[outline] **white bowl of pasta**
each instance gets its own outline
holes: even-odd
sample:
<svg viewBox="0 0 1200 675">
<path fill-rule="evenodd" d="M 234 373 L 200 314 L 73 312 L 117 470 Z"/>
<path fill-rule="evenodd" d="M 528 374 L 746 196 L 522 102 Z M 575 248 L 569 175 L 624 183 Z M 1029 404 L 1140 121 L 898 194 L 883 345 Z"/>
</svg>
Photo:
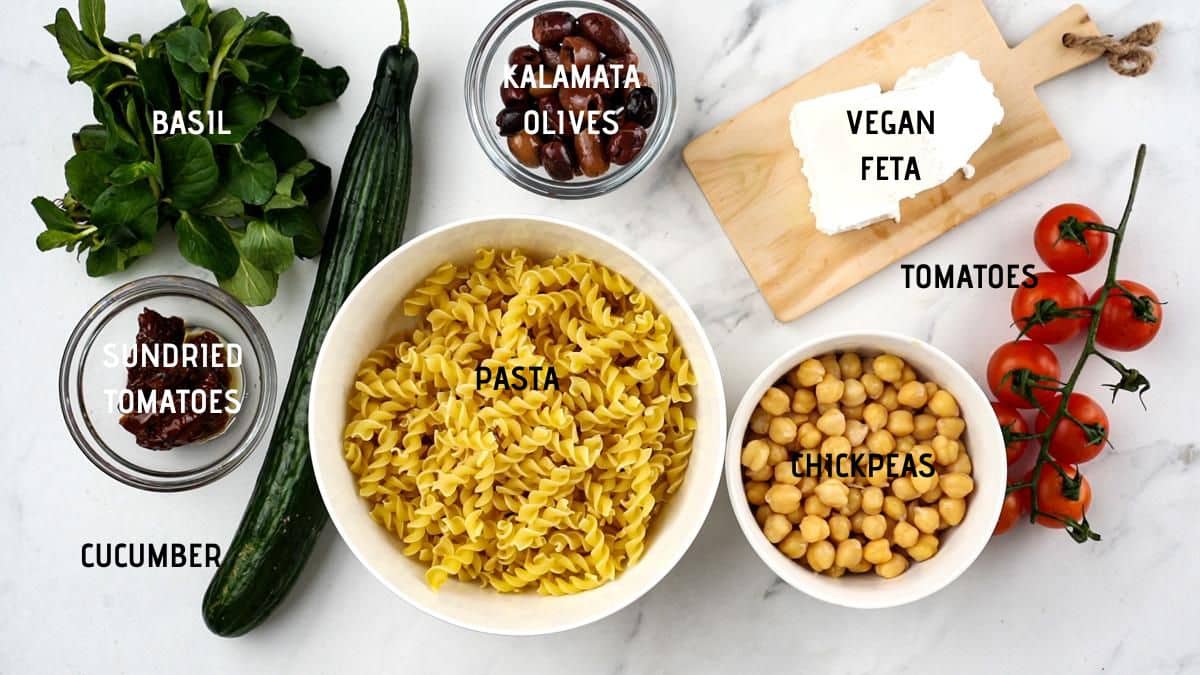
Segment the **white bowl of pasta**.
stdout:
<svg viewBox="0 0 1200 675">
<path fill-rule="evenodd" d="M 415 238 L 387 257 L 364 278 L 340 309 L 327 334 L 314 370 L 309 409 L 311 454 L 317 481 L 334 524 L 357 558 L 383 583 L 410 604 L 450 623 L 488 633 L 522 635 L 553 633 L 596 621 L 631 603 L 659 582 L 681 558 L 703 525 L 719 484 L 726 433 L 725 398 L 716 359 L 698 320 L 670 282 L 624 245 L 579 226 L 538 216 L 461 220 Z"/>
</svg>

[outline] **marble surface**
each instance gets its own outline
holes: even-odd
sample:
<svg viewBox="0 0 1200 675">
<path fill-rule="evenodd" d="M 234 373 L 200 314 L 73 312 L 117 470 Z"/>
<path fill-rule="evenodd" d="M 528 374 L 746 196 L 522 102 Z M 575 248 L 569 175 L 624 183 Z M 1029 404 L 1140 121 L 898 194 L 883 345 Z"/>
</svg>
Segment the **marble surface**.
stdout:
<svg viewBox="0 0 1200 675">
<path fill-rule="evenodd" d="M 993 542 L 963 578 L 933 597 L 906 607 L 865 613 L 824 605 L 782 585 L 754 555 L 735 525 L 723 488 L 697 541 L 672 574 L 636 604 L 594 625 L 553 636 L 517 639 L 476 634 L 441 623 L 394 598 L 360 566 L 329 527 L 296 588 L 271 620 L 248 636 L 230 641 L 211 636 L 198 616 L 210 571 L 82 569 L 79 549 L 84 542 L 227 541 L 238 521 L 263 454 L 214 486 L 174 496 L 144 493 L 118 485 L 87 464 L 66 435 L 56 403 L 55 376 L 62 347 L 75 321 L 101 294 L 140 275 L 187 271 L 165 232 L 156 253 L 126 274 L 95 280 L 67 254 L 38 254 L 30 197 L 61 192 L 70 134 L 89 114 L 88 93 L 66 84 L 61 56 L 42 30 L 57 2 L 11 2 L 0 25 L 0 71 L 6 95 L 0 110 L 0 190 L 4 376 L 0 388 L 0 609 L 0 673 L 77 672 L 716 672 L 786 670 L 816 672 L 1183 672 L 1199 670 L 1195 515 L 1199 506 L 1195 394 L 1200 372 L 1195 355 L 1198 233 L 1191 205 L 1200 172 L 1200 135 L 1194 122 L 1200 98 L 1200 5 L 1184 0 L 1093 0 L 1088 6 L 1100 27 L 1120 34 L 1153 17 L 1166 21 L 1158 65 L 1144 79 L 1120 79 L 1098 63 L 1040 87 L 1039 94 L 1075 153 L 1065 166 L 906 259 L 916 263 L 1036 263 L 1029 238 L 1033 222 L 1052 203 L 1084 200 L 1115 221 L 1123 204 L 1136 144 L 1149 143 L 1149 158 L 1121 275 L 1146 282 L 1170 302 L 1164 331 L 1151 349 L 1130 359 L 1154 380 L 1146 413 L 1130 398 L 1109 409 L 1114 447 L 1087 469 L 1096 493 L 1090 517 L 1105 541 L 1078 547 L 1063 535 L 1029 527 Z M 907 290 L 898 264 L 799 320 L 781 325 L 770 314 L 679 158 L 685 142 L 918 6 L 919 0 L 860 0 L 844 3 L 771 0 L 639 1 L 666 35 L 678 65 L 681 99 L 678 128 L 665 155 L 640 179 L 609 196 L 579 203 L 558 203 L 520 192 L 490 166 L 468 131 L 461 98 L 461 76 L 473 38 L 501 3 L 409 1 L 422 72 L 414 109 L 419 134 L 409 223 L 412 235 L 458 218 L 505 212 L 552 214 L 590 225 L 636 248 L 677 284 L 703 321 L 719 357 L 731 407 L 760 368 L 798 339 L 839 329 L 893 329 L 929 339 L 980 377 L 990 349 L 1008 335 L 1007 290 Z M 378 50 L 395 39 L 394 6 L 381 0 L 329 3 L 253 0 L 239 6 L 274 10 L 288 18 L 304 47 L 323 62 L 344 64 L 353 76 L 345 97 L 294 127 L 315 155 L 337 166 L 369 90 Z M 281 370 L 286 374 L 316 265 L 303 262 L 287 274 L 276 302 L 255 312 L 272 338 Z M 1063 3 L 987 0 L 998 26 L 1012 43 L 1030 33 Z M 121 34 L 163 26 L 180 12 L 173 3 L 110 0 L 110 28 Z M 1095 366 L 1085 375 L 1085 389 L 1095 394 L 1107 375 Z"/>
</svg>

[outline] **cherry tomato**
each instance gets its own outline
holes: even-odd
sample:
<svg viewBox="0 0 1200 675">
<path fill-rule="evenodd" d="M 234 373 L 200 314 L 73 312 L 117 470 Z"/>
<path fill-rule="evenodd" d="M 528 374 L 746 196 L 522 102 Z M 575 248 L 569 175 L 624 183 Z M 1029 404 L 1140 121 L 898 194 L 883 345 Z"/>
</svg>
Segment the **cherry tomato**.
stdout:
<svg viewBox="0 0 1200 675">
<path fill-rule="evenodd" d="M 1140 283 L 1119 279 L 1118 284 L 1137 299 L 1133 300 L 1119 289 L 1112 289 L 1103 306 L 1096 340 L 1101 346 L 1120 351 L 1130 351 L 1139 349 L 1153 340 L 1161 327 L 1163 315 L 1162 305 L 1153 291 Z M 1094 304 L 1099 298 L 1099 288 L 1088 300 Z"/>
<path fill-rule="evenodd" d="M 1009 434 L 1025 434 L 1029 432 L 1029 427 L 1026 421 L 1016 409 L 1009 405 L 997 402 L 990 402 L 1000 426 L 1005 435 L 1007 441 Z M 1007 464 L 1011 465 L 1017 462 L 1030 444 L 1029 440 L 1018 440 L 1009 440 L 1006 444 Z"/>
<path fill-rule="evenodd" d="M 1084 394 L 1072 393 L 1067 402 L 1067 413 L 1080 423 L 1066 417 L 1059 420 L 1051 437 L 1049 452 L 1058 462 L 1076 464 L 1083 463 L 1095 458 L 1103 450 L 1108 438 L 1110 428 L 1108 418 L 1099 404 Z M 1040 433 L 1049 427 L 1050 417 L 1046 412 L 1039 412 L 1035 421 L 1035 430 Z M 1062 396 L 1056 396 L 1045 409 L 1050 412 L 1057 411 Z M 1081 427 L 1079 423 L 1085 424 L 1087 428 Z"/>
<path fill-rule="evenodd" d="M 1051 269 L 1062 273 L 1073 274 L 1092 269 L 1104 256 L 1109 246 L 1109 235 L 1105 232 L 1082 228 L 1085 223 L 1103 223 L 1095 212 L 1083 205 L 1067 203 L 1056 206 L 1043 215 L 1035 227 L 1034 242 L 1038 254 Z"/>
<path fill-rule="evenodd" d="M 987 381 L 992 392 L 1000 402 L 1019 409 L 1025 409 L 1037 407 L 1019 392 L 1014 390 L 1014 386 L 1020 386 L 1022 378 L 1029 379 L 1033 376 L 1049 378 L 1041 382 L 1045 386 L 1054 386 L 1060 377 L 1060 369 L 1057 357 L 1050 349 L 1041 344 L 1028 340 L 1019 340 L 1001 345 L 990 357 L 987 368 Z M 1044 406 L 1055 396 L 1055 392 L 1033 387 L 1030 381 L 1030 389 L 1038 401 Z"/>
<path fill-rule="evenodd" d="M 1067 341 L 1084 331 L 1090 320 L 1089 312 L 1083 310 L 1074 312 L 1072 316 L 1060 316 L 1056 318 L 1046 315 L 1057 310 L 1083 307 L 1087 302 L 1086 290 L 1072 277 L 1058 272 L 1042 272 L 1034 275 L 1038 283 L 1034 287 L 1020 286 L 1014 293 L 1011 304 L 1011 314 L 1014 322 L 1030 339 L 1043 344 L 1055 344 Z"/>
<path fill-rule="evenodd" d="M 1072 520 L 1077 523 L 1081 522 L 1090 505 L 1092 496 L 1090 485 L 1085 477 L 1079 477 L 1080 482 L 1077 495 L 1071 496 L 1063 493 L 1066 488 L 1063 479 L 1051 461 L 1042 465 L 1037 484 L 1038 510 L 1044 513 Z M 1046 515 L 1038 515 L 1036 522 L 1048 528 L 1059 529 L 1065 527 L 1064 523 Z M 1066 474 L 1072 478 L 1079 476 L 1078 467 L 1071 465 L 1056 465 L 1062 467 Z"/>
<path fill-rule="evenodd" d="M 1010 530 L 1025 516 L 1029 513 L 1031 506 L 1031 489 L 1026 487 L 1007 493 L 1003 503 L 999 519 L 994 529 L 993 536 L 998 536 Z M 1028 482 L 1028 476 L 1021 481 Z"/>
</svg>

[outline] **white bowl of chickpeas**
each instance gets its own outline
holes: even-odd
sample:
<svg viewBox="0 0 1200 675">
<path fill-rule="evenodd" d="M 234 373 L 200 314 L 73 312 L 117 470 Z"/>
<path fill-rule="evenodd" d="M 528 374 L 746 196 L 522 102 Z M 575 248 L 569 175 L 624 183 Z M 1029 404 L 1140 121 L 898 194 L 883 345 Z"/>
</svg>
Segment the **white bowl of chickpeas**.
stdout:
<svg viewBox="0 0 1200 675">
<path fill-rule="evenodd" d="M 800 345 L 781 356 L 752 383 L 732 418 L 726 458 L 726 480 L 737 521 L 755 552 L 780 578 L 804 593 L 829 603 L 856 608 L 884 608 L 916 601 L 945 587 L 966 570 L 989 541 L 1004 498 L 1007 468 L 1002 436 L 986 395 L 965 370 L 941 350 L 914 338 L 885 331 L 837 334 Z"/>
</svg>

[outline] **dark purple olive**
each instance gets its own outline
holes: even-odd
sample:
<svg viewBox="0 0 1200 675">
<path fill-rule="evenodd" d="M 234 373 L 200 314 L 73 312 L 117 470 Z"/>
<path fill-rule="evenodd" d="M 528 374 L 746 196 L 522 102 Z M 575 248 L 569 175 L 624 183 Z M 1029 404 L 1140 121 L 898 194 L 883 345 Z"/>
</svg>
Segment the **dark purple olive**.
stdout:
<svg viewBox="0 0 1200 675">
<path fill-rule="evenodd" d="M 502 136 L 511 136 L 521 131 L 523 127 L 523 119 L 524 111 L 519 109 L 505 108 L 499 112 L 496 118 L 496 123 Z"/>
<path fill-rule="evenodd" d="M 541 163 L 551 178 L 561 181 L 569 181 L 575 176 L 571 158 L 563 142 L 559 140 L 554 140 L 542 144 L 539 151 Z"/>
<path fill-rule="evenodd" d="M 657 96 L 653 89 L 647 86 L 635 88 L 630 94 L 626 100 L 625 113 L 626 118 L 645 127 L 651 126 L 656 118 L 658 110 L 658 101 Z"/>
<path fill-rule="evenodd" d="M 576 18 L 566 11 L 550 11 L 539 14 L 534 18 L 532 30 L 533 39 L 540 45 L 552 47 L 556 47 L 560 45 L 564 38 L 575 33 L 577 28 Z"/>
<path fill-rule="evenodd" d="M 560 50 L 560 59 L 563 65 L 569 68 L 573 66 L 580 68 L 596 65 L 600 59 L 600 54 L 595 44 L 586 38 L 578 36 L 569 36 L 563 40 Z"/>
<path fill-rule="evenodd" d="M 536 106 L 545 128 L 540 131 L 544 134 L 555 133 L 561 132 L 560 123 L 562 119 L 560 115 L 563 109 L 561 104 L 557 95 L 552 94 L 547 96 L 539 97 L 536 101 Z"/>
<path fill-rule="evenodd" d="M 509 108 L 522 110 L 526 109 L 529 105 L 531 98 L 529 91 L 523 87 L 502 86 L 500 92 L 501 99 L 505 107 Z"/>
<path fill-rule="evenodd" d="M 542 64 L 542 59 L 540 51 L 536 48 L 531 46 L 520 46 L 511 51 L 508 60 L 508 64 L 518 66 L 536 66 Z"/>
<path fill-rule="evenodd" d="M 607 140 L 606 149 L 607 155 L 611 162 L 620 165 L 627 164 L 637 157 L 644 147 L 648 134 L 645 128 L 634 122 L 627 121 L 622 123 L 618 131 Z"/>
<path fill-rule="evenodd" d="M 544 46 L 540 48 L 540 54 L 542 63 L 549 67 L 554 68 L 562 64 L 560 52 L 557 47 Z"/>
<path fill-rule="evenodd" d="M 558 90 L 560 104 L 565 110 L 578 113 L 593 110 L 602 111 L 604 107 L 603 99 L 599 93 L 593 89 L 562 88 Z"/>
<path fill-rule="evenodd" d="M 605 154 L 605 150 L 598 134 L 583 133 L 575 136 L 574 143 L 579 167 L 583 174 L 589 177 L 599 177 L 609 170 L 609 161 Z"/>
<path fill-rule="evenodd" d="M 630 50 L 629 41 L 622 28 L 611 18 L 602 14 L 592 12 L 581 15 L 578 20 L 579 31 L 587 38 L 598 45 L 603 52 L 609 55 L 622 55 Z"/>
<path fill-rule="evenodd" d="M 541 161 L 539 152 L 542 142 L 538 136 L 529 134 L 524 130 L 516 134 L 508 137 L 507 142 L 510 151 L 517 160 L 526 167 L 535 168 L 539 166 Z"/>
</svg>

